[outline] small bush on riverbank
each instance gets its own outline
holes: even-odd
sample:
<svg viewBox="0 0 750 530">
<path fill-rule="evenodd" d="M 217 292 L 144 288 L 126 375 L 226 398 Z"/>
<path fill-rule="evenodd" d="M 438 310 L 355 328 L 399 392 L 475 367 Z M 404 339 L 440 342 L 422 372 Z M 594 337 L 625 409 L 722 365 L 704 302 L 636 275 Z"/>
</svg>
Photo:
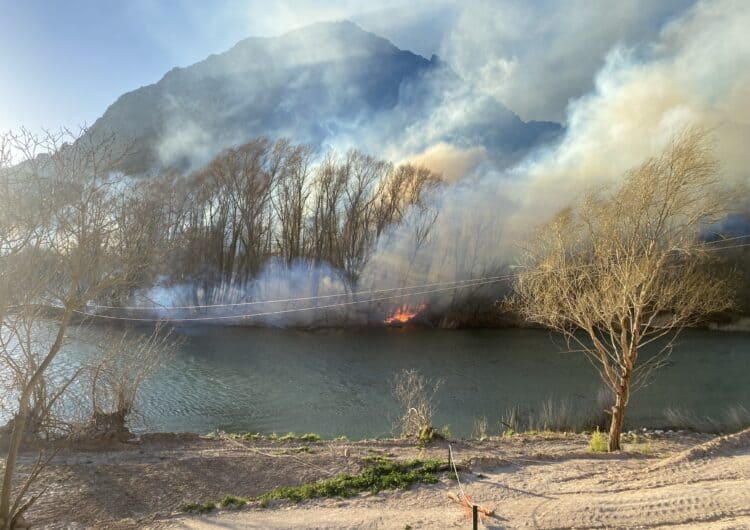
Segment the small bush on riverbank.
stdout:
<svg viewBox="0 0 750 530">
<path fill-rule="evenodd" d="M 441 384 L 441 380 L 433 381 L 423 376 L 417 370 L 403 370 L 394 377 L 392 384 L 392 393 L 395 399 L 404 411 L 396 425 L 400 430 L 402 437 L 416 438 L 419 444 L 424 445 L 441 436 L 434 428 L 432 420 L 436 410 L 435 402 L 436 395 Z"/>
</svg>

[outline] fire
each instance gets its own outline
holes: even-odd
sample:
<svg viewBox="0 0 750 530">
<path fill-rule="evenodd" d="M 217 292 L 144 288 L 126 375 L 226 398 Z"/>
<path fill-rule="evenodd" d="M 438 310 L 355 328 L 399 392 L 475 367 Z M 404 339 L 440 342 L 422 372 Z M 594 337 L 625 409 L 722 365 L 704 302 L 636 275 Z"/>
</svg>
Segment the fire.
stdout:
<svg viewBox="0 0 750 530">
<path fill-rule="evenodd" d="M 384 323 L 389 325 L 406 323 L 410 321 L 420 313 L 426 306 L 425 304 L 421 304 L 416 306 L 403 305 L 396 309 L 391 315 L 384 319 Z"/>
</svg>

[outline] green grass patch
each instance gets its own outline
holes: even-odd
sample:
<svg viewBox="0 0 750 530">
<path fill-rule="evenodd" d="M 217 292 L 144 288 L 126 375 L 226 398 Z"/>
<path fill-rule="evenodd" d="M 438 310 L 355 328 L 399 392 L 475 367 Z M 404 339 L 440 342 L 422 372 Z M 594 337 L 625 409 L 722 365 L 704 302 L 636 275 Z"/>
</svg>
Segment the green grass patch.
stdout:
<svg viewBox="0 0 750 530">
<path fill-rule="evenodd" d="M 227 435 L 230 439 L 234 439 L 250 441 L 257 441 L 266 438 L 275 441 L 292 441 L 311 442 L 313 443 L 322 441 L 322 437 L 315 433 L 309 433 L 298 435 L 292 432 L 280 436 L 276 433 L 273 433 L 266 437 L 260 433 L 228 433 Z"/>
<path fill-rule="evenodd" d="M 223 508 L 238 508 L 247 504 L 248 500 L 244 498 L 232 495 L 227 495 L 219 502 L 219 506 Z"/>
<path fill-rule="evenodd" d="M 302 435 L 298 435 L 292 432 L 287 433 L 287 434 L 280 436 L 275 433 L 273 433 L 268 437 L 272 440 L 279 441 L 292 441 L 315 442 L 319 442 L 323 439 L 320 435 L 313 433 L 307 433 Z"/>
<path fill-rule="evenodd" d="M 256 441 L 261 439 L 264 437 L 259 433 L 251 433 L 229 433 L 227 436 L 231 439 L 239 439 L 249 441 Z"/>
<path fill-rule="evenodd" d="M 189 513 L 203 514 L 213 512 L 216 508 L 216 503 L 212 502 L 206 502 L 204 503 L 190 503 L 183 505 L 180 509 L 181 511 Z"/>
<path fill-rule="evenodd" d="M 351 475 L 343 474 L 336 477 L 295 487 L 280 487 L 260 496 L 257 500 L 266 501 L 286 499 L 296 502 L 308 499 L 326 497 L 350 497 L 359 493 L 368 491 L 374 493 L 385 490 L 406 489 L 416 483 L 432 484 L 438 481 L 437 472 L 447 470 L 447 463 L 437 460 L 412 460 L 404 462 L 392 462 L 379 457 L 371 457 L 367 460 L 373 464 L 358 475 Z"/>
<path fill-rule="evenodd" d="M 238 508 L 252 501 L 258 501 L 262 507 L 267 507 L 272 500 L 289 500 L 296 502 L 314 498 L 349 497 L 365 492 L 377 493 L 384 490 L 407 489 L 416 483 L 432 484 L 438 482 L 438 473 L 449 471 L 446 461 L 417 459 L 400 462 L 392 461 L 379 456 L 372 456 L 365 459 L 369 466 L 357 475 L 342 474 L 335 477 L 294 487 L 280 487 L 254 498 L 227 495 L 217 504 L 223 508 Z M 205 514 L 213 511 L 217 506 L 215 502 L 185 504 L 180 509 L 185 512 Z"/>
</svg>

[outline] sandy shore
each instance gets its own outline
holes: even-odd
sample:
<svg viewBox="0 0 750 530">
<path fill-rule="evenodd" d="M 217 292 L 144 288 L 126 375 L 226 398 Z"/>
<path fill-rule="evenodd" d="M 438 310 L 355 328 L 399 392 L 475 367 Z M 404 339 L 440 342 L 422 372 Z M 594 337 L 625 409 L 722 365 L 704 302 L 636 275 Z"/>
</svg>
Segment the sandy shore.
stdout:
<svg viewBox="0 0 750 530">
<path fill-rule="evenodd" d="M 394 459 L 447 457 L 446 442 L 438 442 L 423 450 L 400 440 L 348 442 L 339 441 L 308 443 L 293 441 L 209 439 L 193 435 L 149 435 L 137 442 L 104 448 L 81 448 L 58 455 L 47 475 L 55 483 L 29 514 L 30 521 L 43 528 L 262 529 L 299 528 L 471 528 L 463 508 L 449 498 L 449 493 L 460 493 L 457 481 L 444 477 L 438 484 L 413 486 L 410 490 L 364 494 L 348 499 L 318 499 L 296 504 L 279 500 L 264 508 L 255 502 L 237 510 L 223 510 L 204 516 L 182 514 L 178 508 L 188 502 L 218 501 L 225 495 L 256 496 L 282 485 L 297 485 L 343 473 L 357 473 L 367 465 L 366 458 L 378 455 Z M 683 433 L 640 436 L 638 442 L 626 444 L 622 454 L 590 453 L 586 435 L 523 435 L 483 441 L 462 441 L 452 444 L 458 461 L 467 465 L 460 477 L 464 488 L 475 500 L 496 513 L 482 522 L 486 528 L 552 528 L 639 527 L 750 528 L 750 432 L 714 439 L 709 436 Z"/>
</svg>

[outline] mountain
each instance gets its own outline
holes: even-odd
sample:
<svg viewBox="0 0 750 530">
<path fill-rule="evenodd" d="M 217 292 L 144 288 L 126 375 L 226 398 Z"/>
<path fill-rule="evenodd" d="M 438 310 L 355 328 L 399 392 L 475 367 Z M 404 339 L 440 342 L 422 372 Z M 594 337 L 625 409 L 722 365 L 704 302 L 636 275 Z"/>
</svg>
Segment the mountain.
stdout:
<svg viewBox="0 0 750 530">
<path fill-rule="evenodd" d="M 556 136 L 561 127 L 549 122 L 524 122 L 496 101 L 477 92 L 434 55 L 431 60 L 398 48 L 392 43 L 349 22 L 318 23 L 274 38 L 247 38 L 223 54 L 213 55 L 191 66 L 171 69 L 159 82 L 122 95 L 93 125 L 88 134 L 112 133 L 134 143 L 134 154 L 128 158 L 125 169 L 139 174 L 165 166 L 192 167 L 203 163 L 222 149 L 258 136 L 285 137 L 319 147 L 356 148 L 378 156 L 394 152 L 394 146 L 405 147 L 415 152 L 437 142 L 448 142 L 461 147 L 484 146 L 497 160 L 513 160 L 538 143 Z"/>
</svg>

